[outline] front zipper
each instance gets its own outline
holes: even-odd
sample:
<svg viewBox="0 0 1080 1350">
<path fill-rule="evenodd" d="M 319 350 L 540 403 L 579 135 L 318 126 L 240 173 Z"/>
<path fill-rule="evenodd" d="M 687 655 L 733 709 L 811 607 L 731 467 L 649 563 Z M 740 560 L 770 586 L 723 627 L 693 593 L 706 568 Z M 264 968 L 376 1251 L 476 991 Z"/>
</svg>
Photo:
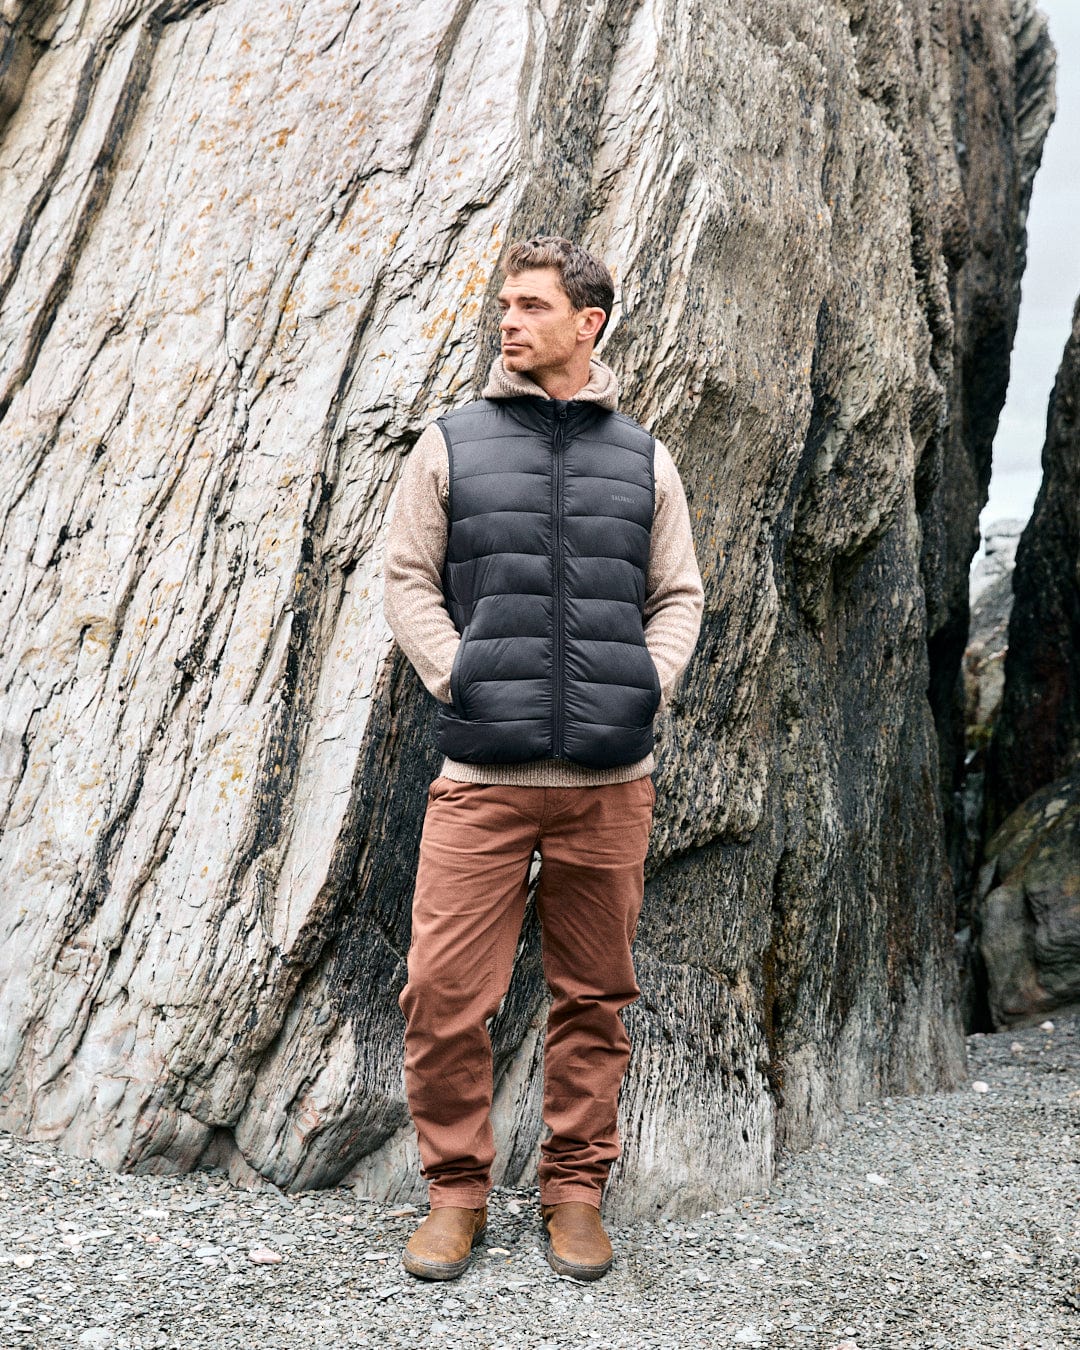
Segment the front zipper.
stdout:
<svg viewBox="0 0 1080 1350">
<path fill-rule="evenodd" d="M 553 519 L 554 651 L 552 737 L 552 753 L 554 758 L 565 758 L 562 743 L 563 736 L 565 591 L 562 508 L 564 468 L 563 452 L 567 409 L 566 402 L 555 400 L 555 420 L 553 440 L 554 463 L 552 505 Z"/>
</svg>

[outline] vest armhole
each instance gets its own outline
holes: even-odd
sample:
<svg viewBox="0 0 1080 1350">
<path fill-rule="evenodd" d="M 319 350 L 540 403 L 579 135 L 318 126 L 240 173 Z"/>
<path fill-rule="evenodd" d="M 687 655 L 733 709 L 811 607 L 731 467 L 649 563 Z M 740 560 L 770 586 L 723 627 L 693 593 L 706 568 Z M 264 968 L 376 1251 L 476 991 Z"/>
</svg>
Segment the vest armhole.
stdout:
<svg viewBox="0 0 1080 1350">
<path fill-rule="evenodd" d="M 441 431 L 446 448 L 448 464 L 448 517 L 451 524 L 454 519 L 454 479 L 453 446 L 452 438 L 446 425 L 444 418 L 436 418 L 436 424 Z"/>
</svg>

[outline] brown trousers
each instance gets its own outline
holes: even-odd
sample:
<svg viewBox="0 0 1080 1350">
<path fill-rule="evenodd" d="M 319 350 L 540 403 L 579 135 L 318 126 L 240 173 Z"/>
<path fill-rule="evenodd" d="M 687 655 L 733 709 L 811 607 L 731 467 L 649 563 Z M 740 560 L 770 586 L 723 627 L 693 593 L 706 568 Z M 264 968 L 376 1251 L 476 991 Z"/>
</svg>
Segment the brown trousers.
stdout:
<svg viewBox="0 0 1080 1350">
<path fill-rule="evenodd" d="M 643 898 L 643 871 L 655 797 L 652 779 L 574 788 L 479 785 L 439 777 L 430 785 L 414 897 L 407 983 L 398 1001 L 405 1016 L 405 1084 L 432 1208 L 454 1205 L 475 1208 L 487 1203 L 495 1148 L 491 1123 L 492 1057 L 487 1025 L 507 991 L 524 914 L 532 851 L 540 849 L 542 861 L 537 897 L 545 977 L 553 998 L 546 1034 L 543 1115 L 551 1135 L 542 1143 L 539 1173 L 542 1204 L 583 1201 L 599 1207 L 603 1184 L 618 1153 L 617 1104 L 630 1046 L 619 1012 L 639 995 L 630 952 Z"/>
</svg>

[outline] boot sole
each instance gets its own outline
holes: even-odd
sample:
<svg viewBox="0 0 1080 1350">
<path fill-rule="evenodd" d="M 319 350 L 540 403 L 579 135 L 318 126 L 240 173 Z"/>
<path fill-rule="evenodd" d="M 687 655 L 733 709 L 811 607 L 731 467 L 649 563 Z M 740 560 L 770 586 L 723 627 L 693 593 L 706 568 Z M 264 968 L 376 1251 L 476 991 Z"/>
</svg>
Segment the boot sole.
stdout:
<svg viewBox="0 0 1080 1350">
<path fill-rule="evenodd" d="M 462 1258 L 453 1262 L 428 1261 L 409 1252 L 407 1248 L 402 1252 L 402 1264 L 409 1273 L 426 1280 L 451 1280 L 460 1277 L 472 1261 L 476 1246 L 486 1234 L 486 1226 L 474 1235 L 469 1252 Z"/>
<path fill-rule="evenodd" d="M 600 1278 L 608 1272 L 611 1267 L 613 1257 L 602 1263 L 586 1265 L 567 1261 L 556 1255 L 549 1240 L 546 1248 L 545 1255 L 550 1266 L 557 1274 L 569 1277 L 579 1281 L 592 1281 Z"/>
</svg>

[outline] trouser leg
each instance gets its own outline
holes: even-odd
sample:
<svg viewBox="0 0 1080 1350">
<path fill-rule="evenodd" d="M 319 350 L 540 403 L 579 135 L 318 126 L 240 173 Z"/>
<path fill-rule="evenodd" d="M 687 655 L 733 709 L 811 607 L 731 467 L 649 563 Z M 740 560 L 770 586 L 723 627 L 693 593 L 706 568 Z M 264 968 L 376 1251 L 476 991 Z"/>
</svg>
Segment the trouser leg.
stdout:
<svg viewBox="0 0 1080 1350">
<path fill-rule="evenodd" d="M 529 867 L 537 838 L 542 789 L 502 788 L 437 778 L 429 790 L 413 904 L 408 981 L 398 1001 L 405 1016 L 405 1084 L 432 1208 L 451 1205 L 475 1208 L 486 1204 L 495 1149 L 490 1116 L 492 1097 L 492 1055 L 487 1027 L 508 987 L 525 907 Z"/>
<path fill-rule="evenodd" d="M 541 1148 L 539 1172 L 542 1204 L 582 1201 L 599 1206 L 604 1182 L 620 1150 L 617 1126 L 618 1097 L 629 1056 L 629 1040 L 619 1012 L 640 994 L 634 973 L 631 946 L 642 904 L 645 861 L 655 794 L 649 777 L 626 783 L 557 791 L 561 808 L 549 813 L 541 843 L 542 864 L 537 896 L 545 975 L 553 997 L 545 1044 L 544 1120 L 552 1132 Z"/>
</svg>

